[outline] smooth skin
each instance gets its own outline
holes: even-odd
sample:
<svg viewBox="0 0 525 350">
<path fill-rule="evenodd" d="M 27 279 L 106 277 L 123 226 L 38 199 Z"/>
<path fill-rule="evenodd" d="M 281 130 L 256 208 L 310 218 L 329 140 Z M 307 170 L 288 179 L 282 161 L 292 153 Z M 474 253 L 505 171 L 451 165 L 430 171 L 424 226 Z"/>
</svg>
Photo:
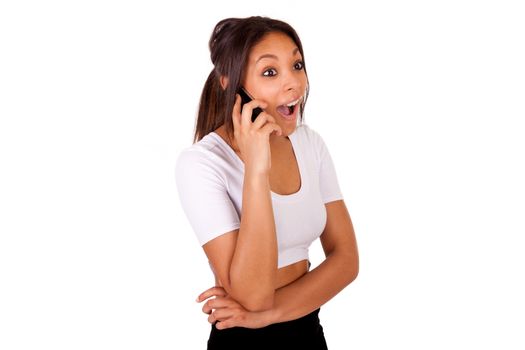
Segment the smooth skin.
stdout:
<svg viewBox="0 0 525 350">
<path fill-rule="evenodd" d="M 358 252 L 353 226 L 343 199 L 326 204 L 327 224 L 320 238 L 326 258 L 319 266 L 309 272 L 307 259 L 277 269 L 277 247 L 270 191 L 282 194 L 296 193 L 301 188 L 299 168 L 288 136 L 296 130 L 296 119 L 288 120 L 278 112 L 278 107 L 303 98 L 306 89 L 307 79 L 302 63 L 302 58 L 293 40 L 281 33 L 269 33 L 251 50 L 243 85 L 255 99 L 241 108 L 239 95 L 233 111 L 234 139 L 229 139 L 223 126 L 215 130 L 232 148 L 245 164 L 245 175 L 243 193 L 243 214 L 240 228 L 216 238 L 203 246 L 215 273 L 216 285 L 199 295 L 197 302 L 206 301 L 202 311 L 209 315 L 208 321 L 220 329 L 235 327 L 259 328 L 274 323 L 292 320 L 307 315 L 327 302 L 355 279 L 358 273 Z M 252 124 L 251 113 L 254 107 L 262 107 L 264 111 Z M 226 76 L 221 81 L 224 87 L 228 82 Z M 297 118 L 299 107 L 294 112 Z"/>
</svg>

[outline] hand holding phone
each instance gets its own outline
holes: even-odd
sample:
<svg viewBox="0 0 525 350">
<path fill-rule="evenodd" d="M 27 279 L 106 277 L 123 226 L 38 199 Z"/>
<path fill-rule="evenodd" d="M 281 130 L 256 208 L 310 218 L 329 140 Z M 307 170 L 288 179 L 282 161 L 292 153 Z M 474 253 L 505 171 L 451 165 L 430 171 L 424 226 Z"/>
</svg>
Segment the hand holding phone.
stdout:
<svg viewBox="0 0 525 350">
<path fill-rule="evenodd" d="M 234 112 L 236 115 L 232 117 L 234 124 L 234 131 L 235 141 L 241 154 L 241 158 L 245 166 L 246 173 L 253 174 L 261 174 L 268 175 L 271 167 L 271 154 L 269 138 L 271 134 L 282 135 L 282 129 L 276 122 L 274 117 L 267 113 L 261 114 L 264 110 L 260 107 L 253 108 L 245 107 L 252 110 L 251 121 L 251 125 L 241 124 L 241 119 L 246 120 L 247 115 L 242 116 L 242 108 L 246 103 L 250 103 L 253 99 L 247 91 L 242 87 L 237 90 L 241 101 L 236 100 L 236 109 Z M 266 108 L 267 104 L 263 101 L 257 99 L 258 103 L 251 103 L 250 107 L 260 105 Z M 261 116 L 258 123 L 253 123 L 260 114 Z M 241 111 L 237 110 L 237 106 L 240 101 Z"/>
<path fill-rule="evenodd" d="M 248 92 L 242 87 L 241 86 L 238 92 L 241 97 L 241 110 L 245 103 L 252 101 L 252 97 L 248 94 Z M 258 115 L 263 111 L 260 107 L 257 107 L 252 110 L 252 114 L 251 118 L 252 122 L 254 122 Z"/>
</svg>

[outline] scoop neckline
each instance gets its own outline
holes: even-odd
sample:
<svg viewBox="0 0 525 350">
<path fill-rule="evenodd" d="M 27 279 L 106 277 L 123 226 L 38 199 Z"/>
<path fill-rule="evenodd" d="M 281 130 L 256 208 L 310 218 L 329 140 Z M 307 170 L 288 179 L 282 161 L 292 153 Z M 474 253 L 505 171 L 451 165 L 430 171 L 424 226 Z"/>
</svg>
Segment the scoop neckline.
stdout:
<svg viewBox="0 0 525 350">
<path fill-rule="evenodd" d="M 293 133 L 288 136 L 291 142 L 292 148 L 298 167 L 301 184 L 299 189 L 297 192 L 289 194 L 280 194 L 275 192 L 270 189 L 271 196 L 276 199 L 283 200 L 294 200 L 302 198 L 306 192 L 308 183 L 305 179 L 306 179 L 305 167 L 303 165 L 302 155 L 297 151 L 298 149 L 295 138 L 296 136 L 297 128 Z M 241 166 L 244 175 L 244 163 L 227 142 L 218 134 L 214 131 L 209 133 L 215 138 L 226 148 L 228 153 L 234 158 L 237 163 Z"/>
</svg>

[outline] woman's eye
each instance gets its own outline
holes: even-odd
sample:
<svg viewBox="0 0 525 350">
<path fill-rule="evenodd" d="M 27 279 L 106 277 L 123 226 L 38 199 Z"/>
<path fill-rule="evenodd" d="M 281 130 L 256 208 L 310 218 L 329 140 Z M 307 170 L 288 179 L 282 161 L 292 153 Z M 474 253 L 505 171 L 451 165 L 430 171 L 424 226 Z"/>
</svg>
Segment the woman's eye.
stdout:
<svg viewBox="0 0 525 350">
<path fill-rule="evenodd" d="M 302 70 L 304 67 L 304 63 L 301 61 L 299 61 L 295 63 L 294 68 L 297 70 Z"/>
<path fill-rule="evenodd" d="M 263 72 L 263 75 L 266 76 L 275 76 L 277 74 L 276 70 L 272 68 L 273 69 L 269 69 Z"/>
</svg>

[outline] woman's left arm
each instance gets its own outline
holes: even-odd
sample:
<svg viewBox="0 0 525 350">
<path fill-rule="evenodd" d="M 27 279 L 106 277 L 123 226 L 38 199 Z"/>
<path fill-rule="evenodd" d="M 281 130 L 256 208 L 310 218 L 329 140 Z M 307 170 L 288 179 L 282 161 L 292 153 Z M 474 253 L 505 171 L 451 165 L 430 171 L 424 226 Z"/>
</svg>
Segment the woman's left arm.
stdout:
<svg viewBox="0 0 525 350">
<path fill-rule="evenodd" d="M 276 291 L 272 318 L 274 323 L 292 320 L 307 315 L 326 303 L 353 281 L 357 277 L 359 268 L 358 250 L 354 231 L 351 219 L 343 200 L 326 203 L 327 217 L 326 227 L 320 238 L 326 258 L 320 265 L 296 281 Z"/>
<path fill-rule="evenodd" d="M 269 310 L 251 313 L 235 307 L 235 301 L 222 298 L 220 290 L 213 287 L 198 297 L 199 302 L 216 295 L 216 299 L 211 299 L 203 306 L 203 311 L 210 314 L 209 321 L 213 323 L 218 320 L 217 328 L 221 329 L 239 326 L 251 328 L 257 328 L 270 324 L 292 320 L 307 315 L 327 302 L 353 281 L 357 276 L 359 267 L 358 250 L 354 231 L 351 219 L 343 200 L 338 200 L 326 204 L 327 216 L 327 222 L 323 233 L 320 238 L 326 258 L 320 265 L 294 282 L 277 290 L 274 296 L 274 307 Z"/>
</svg>

